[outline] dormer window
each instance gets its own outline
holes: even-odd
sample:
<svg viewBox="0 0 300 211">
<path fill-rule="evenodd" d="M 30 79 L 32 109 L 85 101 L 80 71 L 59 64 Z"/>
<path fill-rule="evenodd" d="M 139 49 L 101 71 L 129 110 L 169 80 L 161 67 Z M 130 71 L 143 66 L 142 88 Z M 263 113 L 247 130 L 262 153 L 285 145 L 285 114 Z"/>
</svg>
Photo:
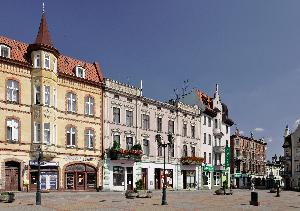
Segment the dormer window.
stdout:
<svg viewBox="0 0 300 211">
<path fill-rule="evenodd" d="M 3 57 L 10 58 L 10 48 L 8 46 L 4 45 L 0 45 L 0 56 Z"/>
<path fill-rule="evenodd" d="M 34 67 L 36 68 L 40 68 L 40 63 L 41 59 L 40 58 L 40 54 L 36 54 L 34 57 Z"/>
<path fill-rule="evenodd" d="M 77 66 L 76 69 L 76 76 L 80 78 L 85 78 L 85 69 L 80 66 Z"/>
<path fill-rule="evenodd" d="M 50 55 L 49 54 L 45 54 L 45 69 L 50 69 Z"/>
</svg>

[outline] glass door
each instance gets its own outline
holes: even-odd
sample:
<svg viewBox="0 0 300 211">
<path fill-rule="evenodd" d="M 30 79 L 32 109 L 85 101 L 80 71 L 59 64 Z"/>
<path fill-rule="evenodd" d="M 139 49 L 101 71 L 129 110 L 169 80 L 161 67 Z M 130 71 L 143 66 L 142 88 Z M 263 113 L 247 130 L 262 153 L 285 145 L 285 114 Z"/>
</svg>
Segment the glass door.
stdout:
<svg viewBox="0 0 300 211">
<path fill-rule="evenodd" d="M 67 173 L 66 176 L 66 189 L 70 189 L 68 190 L 73 189 L 74 189 L 74 173 Z"/>
<path fill-rule="evenodd" d="M 77 190 L 84 190 L 85 188 L 85 175 L 84 173 L 80 173 L 78 172 L 77 174 L 76 187 Z"/>
</svg>

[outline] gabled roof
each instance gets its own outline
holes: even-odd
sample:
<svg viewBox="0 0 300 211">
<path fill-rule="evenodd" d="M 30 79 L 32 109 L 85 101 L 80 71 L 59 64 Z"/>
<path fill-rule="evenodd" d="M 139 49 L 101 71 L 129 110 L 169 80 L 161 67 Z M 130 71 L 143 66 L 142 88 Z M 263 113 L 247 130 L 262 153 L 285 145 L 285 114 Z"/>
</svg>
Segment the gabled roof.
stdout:
<svg viewBox="0 0 300 211">
<path fill-rule="evenodd" d="M 53 47 L 53 46 L 50 34 L 48 29 L 48 25 L 47 23 L 45 14 L 43 12 L 42 16 L 38 32 L 35 42 L 35 44 L 40 44 Z"/>
<path fill-rule="evenodd" d="M 100 68 L 98 63 L 94 62 L 95 63 L 90 63 L 63 55 L 59 54 L 61 55 L 58 55 L 58 73 L 61 75 L 65 75 L 70 76 L 75 79 L 82 80 L 91 81 L 89 82 L 99 83 L 103 81 L 103 76 Z M 29 45 L 25 43 L 8 38 L 0 35 L 0 44 L 4 44 L 10 47 L 11 51 L 11 58 L 9 59 L 3 58 L 3 60 L 7 61 L 18 62 L 23 64 L 27 66 L 32 66 L 29 53 L 28 54 L 28 49 Z M 80 79 L 76 77 L 76 73 L 75 70 L 76 66 L 81 66 L 86 69 L 85 70 L 85 74 L 86 78 L 84 79 Z M 1 61 L 2 57 L 0 57 Z"/>
</svg>

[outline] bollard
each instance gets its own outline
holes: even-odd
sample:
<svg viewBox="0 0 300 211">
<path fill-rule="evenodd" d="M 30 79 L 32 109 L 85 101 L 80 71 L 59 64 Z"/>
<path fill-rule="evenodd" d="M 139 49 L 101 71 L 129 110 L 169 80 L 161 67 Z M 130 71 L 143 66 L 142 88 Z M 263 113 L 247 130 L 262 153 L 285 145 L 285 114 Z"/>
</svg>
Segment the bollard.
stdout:
<svg viewBox="0 0 300 211">
<path fill-rule="evenodd" d="M 259 206 L 260 204 L 260 202 L 258 202 L 258 193 L 256 192 L 251 192 L 251 198 L 250 205 Z"/>
<path fill-rule="evenodd" d="M 277 193 L 276 197 L 280 197 L 279 191 L 280 193 L 279 185 L 277 185 Z"/>
</svg>

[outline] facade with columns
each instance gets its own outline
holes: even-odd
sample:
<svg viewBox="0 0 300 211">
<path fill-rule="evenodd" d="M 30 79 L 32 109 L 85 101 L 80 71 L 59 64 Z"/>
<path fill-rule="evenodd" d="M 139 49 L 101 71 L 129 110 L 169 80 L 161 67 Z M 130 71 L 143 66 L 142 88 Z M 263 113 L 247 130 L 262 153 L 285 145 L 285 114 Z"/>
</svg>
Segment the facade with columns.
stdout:
<svg viewBox="0 0 300 211">
<path fill-rule="evenodd" d="M 62 55 L 53 45 L 49 33 L 45 15 L 43 12 L 36 40 L 33 44 L 28 44 L 5 37 L 0 36 L 0 113 L 0 120 L 1 124 L 0 131 L 0 190 L 15 191 L 36 189 L 38 177 L 37 170 L 37 150 L 41 149 L 42 154 L 41 173 L 40 181 L 42 190 L 95 190 L 98 186 L 102 186 L 102 117 L 103 107 L 102 84 L 103 78 L 98 64 L 86 62 Z"/>
</svg>

